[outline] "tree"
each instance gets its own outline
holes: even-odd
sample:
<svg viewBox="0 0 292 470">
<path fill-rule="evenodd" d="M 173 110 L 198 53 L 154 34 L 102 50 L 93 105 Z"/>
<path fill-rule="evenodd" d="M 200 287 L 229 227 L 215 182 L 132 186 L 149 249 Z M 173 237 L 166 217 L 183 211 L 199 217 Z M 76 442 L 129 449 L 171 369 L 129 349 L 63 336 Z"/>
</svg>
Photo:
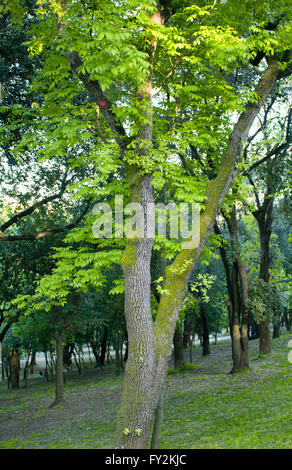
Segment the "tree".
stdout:
<svg viewBox="0 0 292 470">
<path fill-rule="evenodd" d="M 268 283 L 270 279 L 270 240 L 272 232 L 273 214 L 273 206 L 278 193 L 282 192 L 286 184 L 286 179 L 289 172 L 289 162 L 287 158 L 292 139 L 291 129 L 292 111 L 290 107 L 283 123 L 278 116 L 279 129 L 277 139 L 270 137 L 277 134 L 275 127 L 275 116 L 270 118 L 271 111 L 275 107 L 276 97 L 272 96 L 271 101 L 265 108 L 258 130 L 250 140 L 249 145 L 251 144 L 254 138 L 259 131 L 263 134 L 263 138 L 254 145 L 253 152 L 267 153 L 261 159 L 244 172 L 250 183 L 255 201 L 255 209 L 252 213 L 256 220 L 258 225 L 260 240 L 260 251 L 261 255 L 260 262 L 259 278 Z M 260 342 L 259 346 L 261 354 L 267 354 L 271 352 L 271 340 L 269 320 L 262 318 L 259 327 L 259 334 Z M 245 147 L 245 160 L 248 155 L 248 146 Z M 260 176 L 256 175 L 256 181 L 252 175 L 257 170 Z M 260 191 L 264 191 L 263 197 L 261 197 Z"/>
<path fill-rule="evenodd" d="M 91 139 L 89 123 L 97 113 L 96 129 L 103 146 L 99 153 L 99 165 L 103 159 L 110 168 L 105 168 L 106 174 L 120 168 L 129 201 L 140 204 L 145 222 L 147 218 L 147 205 L 155 202 L 155 191 L 161 182 L 170 184 L 178 199 L 188 182 L 189 190 L 182 200 L 201 203 L 199 246 L 180 251 L 166 270 L 163 290 L 154 323 L 151 308 L 151 262 L 153 239 L 147 232 L 143 238 L 126 239 L 121 261 L 124 276 L 125 313 L 129 344 L 129 353 L 116 437 L 116 447 L 146 448 L 148 442 L 153 418 L 163 384 L 178 316 L 187 291 L 188 281 L 211 231 L 221 203 L 234 182 L 243 146 L 255 118 L 281 74 L 279 66 L 287 50 L 285 2 L 260 2 L 256 8 L 245 5 L 243 17 L 238 18 L 237 1 L 210 5 L 204 2 L 199 5 L 148 1 L 138 2 L 131 0 L 118 4 L 107 0 L 97 8 L 94 2 L 59 1 L 46 4 L 40 1 L 37 13 L 39 21 L 33 31 L 34 35 L 29 47 L 32 52 L 40 54 L 45 47 L 47 59 L 41 74 L 43 82 L 52 81 L 44 98 L 42 109 L 49 121 L 47 131 L 50 137 L 46 147 L 49 154 L 54 150 L 60 153 L 69 139 L 72 147 L 80 139 Z M 226 82 L 226 75 L 253 62 L 259 63 L 258 52 L 267 58 L 267 67 L 259 76 L 257 86 L 253 80 L 242 99 Z M 191 176 L 172 160 L 175 155 L 184 154 L 187 158 L 190 144 L 202 147 L 205 161 L 210 158 L 213 165 L 213 177 L 206 178 L 195 161 L 191 162 L 196 177 Z M 81 106 L 74 106 L 74 98 L 83 92 L 85 99 Z M 230 117 L 230 111 L 241 112 L 233 126 Z M 114 195 L 119 184 L 108 186 Z M 66 296 L 65 281 L 63 276 L 63 300 Z M 275 21 L 272 30 L 268 25 L 272 17 Z M 189 114 L 188 103 L 196 110 Z M 99 278 L 90 281 L 98 286 Z M 67 249 L 68 259 L 73 250 Z"/>
<path fill-rule="evenodd" d="M 248 356 L 248 313 L 249 309 L 248 300 L 248 284 L 246 270 L 241 257 L 239 244 L 237 222 L 236 209 L 234 206 L 231 213 L 226 219 L 232 242 L 233 258 L 231 279 L 232 285 L 232 328 L 231 332 L 232 344 L 232 350 L 233 364 L 232 373 L 236 373 L 249 367 Z"/>
</svg>

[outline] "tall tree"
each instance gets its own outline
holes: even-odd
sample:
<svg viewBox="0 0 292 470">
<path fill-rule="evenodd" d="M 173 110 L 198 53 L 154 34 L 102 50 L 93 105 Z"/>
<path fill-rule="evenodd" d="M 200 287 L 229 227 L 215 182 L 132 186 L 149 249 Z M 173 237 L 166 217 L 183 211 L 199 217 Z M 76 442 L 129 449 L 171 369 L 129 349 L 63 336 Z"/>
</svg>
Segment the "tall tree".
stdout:
<svg viewBox="0 0 292 470">
<path fill-rule="evenodd" d="M 284 189 L 287 185 L 287 176 L 289 173 L 289 148 L 291 148 L 292 138 L 292 132 L 291 128 L 292 120 L 292 109 L 288 109 L 287 115 L 282 119 L 278 117 L 278 124 L 280 128 L 280 135 L 273 139 L 271 136 L 275 135 L 275 120 L 277 116 L 270 117 L 272 107 L 278 104 L 274 95 L 268 106 L 264 107 L 263 118 L 259 125 L 258 129 L 263 135 L 262 140 L 254 146 L 261 152 L 262 158 L 243 173 L 246 174 L 251 186 L 255 202 L 255 209 L 252 213 L 256 220 L 258 225 L 260 241 L 260 263 L 259 278 L 268 283 L 270 279 L 270 241 L 272 232 L 273 216 L 273 210 L 275 199 Z M 270 323 L 269 319 L 262 319 L 259 325 L 259 334 L 260 342 L 259 346 L 261 354 L 267 354 L 271 352 L 271 344 Z M 248 154 L 248 145 L 245 149 L 245 159 Z M 263 198 L 260 194 L 264 192 Z M 251 173 L 255 174 L 256 179 Z"/>
<path fill-rule="evenodd" d="M 121 260 L 124 275 L 125 313 L 129 344 L 129 352 L 116 436 L 116 447 L 145 448 L 148 442 L 153 418 L 165 377 L 178 315 L 187 291 L 188 281 L 211 231 L 222 201 L 234 182 L 243 147 L 255 118 L 280 76 L 279 65 L 287 49 L 285 2 L 260 2 L 257 6 L 246 4 L 239 16 L 237 1 L 209 4 L 203 1 L 198 4 L 147 0 L 140 2 L 129 0 L 120 4 L 107 0 L 97 6 L 94 1 L 81 2 L 61 0 L 47 3 L 39 1 L 38 20 L 29 48 L 33 53 L 40 53 L 46 48 L 46 61 L 39 80 L 40 87 L 51 81 L 48 91 L 44 93 L 42 111 L 49 121 L 46 130 L 49 138 L 43 140 L 49 154 L 63 152 L 69 141 L 72 147 L 81 139 L 92 139 L 92 121 L 96 124 L 95 142 L 103 143 L 95 162 L 105 174 L 121 172 L 128 202 L 140 204 L 144 223 L 141 237 L 127 238 Z M 165 271 L 165 283 L 154 322 L 151 307 L 151 263 L 153 236 L 146 229 L 146 222 L 153 228 L 154 221 L 147 211 L 147 206 L 154 203 L 157 188 L 166 181 L 174 189 L 178 200 L 201 203 L 199 246 L 181 250 Z M 249 85 L 247 95 L 239 96 L 227 83 L 227 75 L 253 62 L 256 66 L 265 55 L 267 64 Z M 188 156 L 190 144 L 202 147 L 205 164 L 212 163 L 214 173 L 207 179 L 195 161 L 190 162 Z M 175 159 L 180 154 L 185 154 L 196 176 L 190 176 Z M 107 188 L 114 193 L 122 187 L 116 182 Z M 237 121 L 233 125 L 229 111 L 237 112 Z M 82 105 L 76 106 L 75 96 L 84 97 Z M 93 189 L 83 185 L 83 194 Z"/>
</svg>

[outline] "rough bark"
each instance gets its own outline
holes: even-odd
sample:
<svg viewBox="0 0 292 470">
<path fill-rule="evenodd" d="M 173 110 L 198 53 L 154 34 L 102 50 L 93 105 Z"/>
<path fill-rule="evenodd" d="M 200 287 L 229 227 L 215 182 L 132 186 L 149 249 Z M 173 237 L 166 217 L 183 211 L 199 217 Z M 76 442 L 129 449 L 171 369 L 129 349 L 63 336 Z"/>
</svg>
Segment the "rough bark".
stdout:
<svg viewBox="0 0 292 470">
<path fill-rule="evenodd" d="M 237 373 L 247 368 L 249 364 L 248 361 L 248 285 L 246 273 L 240 255 L 240 251 L 238 235 L 238 230 L 236 213 L 236 209 L 234 206 L 230 215 L 226 220 L 232 243 L 233 256 L 232 273 L 231 279 L 232 285 L 232 310 L 231 327 L 232 353 L 233 365 L 231 373 Z"/>
<path fill-rule="evenodd" d="M 261 252 L 260 257 L 260 269 L 259 278 L 268 283 L 270 276 L 269 272 L 270 258 L 270 246 L 269 248 L 272 226 L 273 198 L 269 196 L 269 191 L 268 189 L 266 197 L 263 203 L 253 214 L 257 221 L 259 230 L 260 242 L 260 248 Z M 270 320 L 269 318 L 262 320 L 259 324 L 259 350 L 260 354 L 267 354 L 271 353 L 271 343 Z"/>
<path fill-rule="evenodd" d="M 32 351 L 31 360 L 30 359 L 29 369 L 29 373 L 32 374 L 34 373 L 34 367 L 36 364 L 36 351 Z"/>
<path fill-rule="evenodd" d="M 11 388 L 14 389 L 19 388 L 19 381 L 20 367 L 19 354 L 18 349 L 14 348 L 12 353 L 11 360 Z"/>
<path fill-rule="evenodd" d="M 292 310 L 287 308 L 286 309 L 284 312 L 284 319 L 285 325 L 287 332 L 291 332 L 292 328 Z"/>
<path fill-rule="evenodd" d="M 101 345 L 100 360 L 100 367 L 103 367 L 104 365 L 106 353 L 107 342 L 108 330 L 106 327 L 104 329 L 102 341 Z"/>
<path fill-rule="evenodd" d="M 174 362 L 175 368 L 177 368 L 185 364 L 184 358 L 184 354 L 183 341 L 182 335 L 178 328 L 175 329 L 175 330 L 173 342 L 174 346 Z"/>
<path fill-rule="evenodd" d="M 154 203 L 154 196 L 151 184 L 152 174 L 141 174 L 140 169 L 133 165 L 127 165 L 127 170 L 130 189 L 131 202 L 138 202 L 143 207 L 145 232 L 143 238 L 128 239 L 122 261 L 125 283 L 125 315 L 127 327 L 129 347 L 122 401 L 118 422 L 116 436 L 116 447 L 146 448 L 148 442 L 154 414 L 160 394 L 161 387 L 155 384 L 155 360 L 154 327 L 152 316 L 150 299 L 151 291 L 151 276 L 150 267 L 153 239 L 147 232 L 145 223 L 154 226 L 154 220 L 147 219 L 147 203 Z M 139 137 L 143 145 L 137 144 L 136 153 L 142 157 L 146 157 L 148 144 L 152 141 L 152 68 L 156 45 L 156 40 L 150 40 L 148 46 L 150 72 L 137 94 L 145 110 L 145 116 L 148 121 L 141 129 Z M 159 10 L 152 17 L 153 23 L 163 24 L 164 20 Z"/>
<path fill-rule="evenodd" d="M 163 418 L 164 395 L 164 390 L 162 390 L 160 396 L 158 404 L 155 413 L 154 424 L 152 433 L 150 449 L 159 449 L 160 438 L 161 434 L 161 429 Z"/>
<path fill-rule="evenodd" d="M 75 348 L 75 346 L 72 351 L 74 359 L 79 375 L 83 374 L 82 373 L 81 365 L 80 362 L 77 357 L 76 352 L 77 352 Z"/>
<path fill-rule="evenodd" d="M 203 345 L 202 355 L 205 356 L 210 354 L 209 329 L 208 320 L 208 318 L 206 308 L 202 301 L 200 304 L 200 312 L 203 329 Z"/>
<path fill-rule="evenodd" d="M 278 322 L 274 324 L 273 329 L 273 339 L 279 338 L 281 335 L 281 323 L 279 320 Z"/>
<path fill-rule="evenodd" d="M 241 302 L 241 297 L 239 289 L 239 281 L 240 273 L 238 258 L 233 264 L 233 281 L 234 297 L 232 321 L 232 353 L 233 365 L 231 373 L 237 373 L 249 367 L 248 356 L 248 303 L 244 299 L 247 295 L 247 282 L 241 280 L 242 289 L 246 290 L 242 294 L 243 298 Z"/>
<path fill-rule="evenodd" d="M 27 358 L 24 369 L 23 374 L 24 387 L 27 388 L 28 377 L 29 371 L 29 363 L 30 359 L 31 351 L 28 351 L 27 354 Z"/>
<path fill-rule="evenodd" d="M 56 332 L 55 336 L 56 346 L 56 383 L 55 396 L 55 400 L 50 407 L 53 407 L 62 402 L 64 398 L 64 387 L 63 364 L 63 347 L 64 329 L 60 329 L 62 330 Z"/>
<path fill-rule="evenodd" d="M 74 343 L 68 343 L 70 344 L 66 344 L 63 348 L 63 362 L 65 366 L 69 368 L 71 366 L 72 362 L 71 358 L 75 344 L 74 346 Z"/>
<path fill-rule="evenodd" d="M 248 295 L 248 285 L 246 273 L 242 261 L 240 257 L 237 258 L 237 263 L 239 270 L 239 275 L 241 288 L 242 302 L 242 307 L 241 330 L 241 347 L 242 351 L 241 358 L 241 370 L 249 367 L 248 350 L 248 335 L 249 321 L 248 323 L 249 318 Z"/>
<path fill-rule="evenodd" d="M 93 338 L 93 334 L 90 339 L 90 345 L 94 356 L 95 358 L 96 364 L 95 368 L 96 367 L 100 366 L 100 361 L 99 350 L 99 346 L 98 348 L 97 343 Z"/>
<path fill-rule="evenodd" d="M 226 250 L 223 244 L 219 245 L 219 250 L 224 269 L 226 278 L 226 285 L 229 297 L 230 302 L 232 303 L 233 301 L 233 296 L 232 277 L 231 270 L 227 255 Z M 214 234 L 222 236 L 221 231 L 218 225 L 217 221 L 215 221 L 214 226 Z"/>
<path fill-rule="evenodd" d="M 120 376 L 122 365 L 121 346 L 122 342 L 122 338 L 120 332 L 117 331 L 115 334 L 115 339 L 114 343 L 115 349 L 115 356 L 116 374 Z"/>
<path fill-rule="evenodd" d="M 157 405 L 156 390 L 153 386 L 155 365 L 154 340 L 154 328 L 150 300 L 150 287 L 151 283 L 150 266 L 152 247 L 152 238 L 144 238 L 128 240 L 122 263 L 125 281 L 125 314 L 127 326 L 129 348 L 121 407 L 117 430 L 117 447 L 138 448 L 146 448 L 148 441 L 154 412 Z M 132 181 L 136 182 L 133 193 L 145 209 L 147 201 L 153 202 L 153 192 L 150 184 L 151 180 L 148 176 L 142 178 L 136 174 Z"/>
</svg>

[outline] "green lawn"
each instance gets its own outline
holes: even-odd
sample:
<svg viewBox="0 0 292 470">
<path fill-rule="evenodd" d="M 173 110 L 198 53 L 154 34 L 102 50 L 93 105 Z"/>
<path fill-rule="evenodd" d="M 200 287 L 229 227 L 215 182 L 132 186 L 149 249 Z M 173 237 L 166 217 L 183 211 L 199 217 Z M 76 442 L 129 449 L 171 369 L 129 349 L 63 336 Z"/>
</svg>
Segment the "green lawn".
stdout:
<svg viewBox="0 0 292 470">
<path fill-rule="evenodd" d="M 272 354 L 263 358 L 258 358 L 258 340 L 250 341 L 250 370 L 235 376 L 229 374 L 231 350 L 229 342 L 211 346 L 211 355 L 203 358 L 199 347 L 194 348 L 194 367 L 178 372 L 169 371 L 165 396 L 164 419 L 160 447 L 167 449 L 182 448 L 219 449 L 292 448 L 292 365 L 288 360 L 288 341 L 292 335 L 282 335 L 280 339 L 274 340 Z M 21 389 L 17 391 L 8 391 L 4 382 L 0 386 L 0 448 L 112 448 L 116 417 L 121 395 L 123 376 L 116 377 L 113 365 L 109 365 L 102 371 L 98 369 L 86 369 L 81 377 L 75 372 L 69 376 L 65 387 L 66 399 L 63 405 L 52 409 L 47 409 L 54 397 L 54 384 L 41 383 L 36 379 L 30 381 L 28 389 Z"/>
</svg>

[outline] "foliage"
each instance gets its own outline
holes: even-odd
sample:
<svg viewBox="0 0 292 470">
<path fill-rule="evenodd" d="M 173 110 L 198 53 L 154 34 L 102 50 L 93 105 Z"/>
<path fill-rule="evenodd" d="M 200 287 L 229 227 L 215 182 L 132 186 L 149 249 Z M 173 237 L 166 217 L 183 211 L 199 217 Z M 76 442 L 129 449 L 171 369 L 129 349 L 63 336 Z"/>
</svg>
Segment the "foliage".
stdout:
<svg viewBox="0 0 292 470">
<path fill-rule="evenodd" d="M 283 310 L 283 299 L 279 290 L 276 285 L 272 283 L 273 282 L 268 283 L 261 279 L 250 276 L 249 279 L 249 306 L 253 313 L 255 319 L 257 323 L 266 320 L 271 320 L 279 314 L 279 310 Z"/>
</svg>

